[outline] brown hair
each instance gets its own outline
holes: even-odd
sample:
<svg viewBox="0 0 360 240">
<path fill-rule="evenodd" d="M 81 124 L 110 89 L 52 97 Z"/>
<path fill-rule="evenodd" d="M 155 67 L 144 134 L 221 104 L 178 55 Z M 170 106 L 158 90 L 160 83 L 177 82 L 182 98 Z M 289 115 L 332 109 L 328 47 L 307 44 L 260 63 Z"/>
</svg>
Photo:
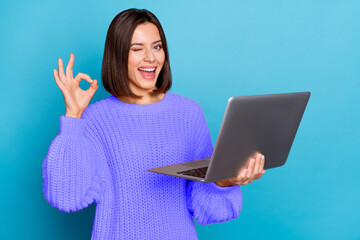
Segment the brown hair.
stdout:
<svg viewBox="0 0 360 240">
<path fill-rule="evenodd" d="M 109 27 L 106 38 L 102 65 L 101 74 L 103 85 L 106 91 L 118 97 L 121 96 L 131 96 L 138 99 L 143 97 L 134 94 L 131 90 L 129 85 L 128 70 L 128 59 L 133 32 L 138 25 L 149 22 L 157 26 L 161 39 L 163 48 L 165 55 L 165 59 L 163 67 L 158 76 L 156 84 L 157 89 L 150 93 L 153 97 L 159 93 L 166 93 L 171 88 L 172 82 L 172 77 L 170 67 L 168 50 L 165 35 L 162 27 L 159 21 L 154 14 L 147 10 L 131 8 L 120 12 L 112 21 Z"/>
</svg>

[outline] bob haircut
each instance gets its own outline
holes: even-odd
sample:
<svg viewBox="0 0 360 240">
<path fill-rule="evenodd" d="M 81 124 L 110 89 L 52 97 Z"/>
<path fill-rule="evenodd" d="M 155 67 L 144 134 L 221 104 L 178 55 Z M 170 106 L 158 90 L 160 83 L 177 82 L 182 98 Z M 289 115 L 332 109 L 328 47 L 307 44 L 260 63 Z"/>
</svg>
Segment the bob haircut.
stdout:
<svg viewBox="0 0 360 240">
<path fill-rule="evenodd" d="M 106 38 L 102 65 L 101 74 L 103 85 L 106 91 L 118 97 L 121 96 L 133 97 L 139 99 L 143 97 L 136 95 L 130 89 L 128 73 L 128 59 L 133 32 L 139 24 L 148 23 L 152 23 L 157 26 L 161 38 L 163 50 L 165 54 L 165 59 L 163 67 L 158 76 L 156 84 L 157 89 L 155 89 L 150 94 L 154 96 L 160 93 L 166 93 L 171 88 L 172 82 L 172 76 L 170 68 L 169 57 L 166 39 L 163 29 L 159 21 L 153 13 L 145 9 L 138 9 L 132 8 L 123 11 L 116 15 L 109 27 Z"/>
</svg>

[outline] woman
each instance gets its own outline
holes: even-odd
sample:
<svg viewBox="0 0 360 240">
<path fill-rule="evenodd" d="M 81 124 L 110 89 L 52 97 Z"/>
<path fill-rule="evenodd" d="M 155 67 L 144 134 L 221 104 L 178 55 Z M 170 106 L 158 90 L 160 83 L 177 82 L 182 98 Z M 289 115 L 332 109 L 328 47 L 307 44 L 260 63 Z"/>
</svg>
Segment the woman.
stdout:
<svg viewBox="0 0 360 240">
<path fill-rule="evenodd" d="M 92 80 L 88 74 L 79 73 L 73 78 L 72 68 L 74 63 L 74 55 L 70 53 L 70 59 L 64 73 L 62 60 L 58 59 L 59 72 L 54 69 L 54 78 L 64 97 L 66 108 L 66 114 L 60 117 L 60 132 L 52 142 L 43 164 L 43 191 L 48 202 L 53 206 L 65 212 L 76 211 L 86 207 L 93 202 L 97 203 L 92 239 L 198 239 L 192 216 L 201 225 L 227 221 L 238 217 L 242 206 L 242 193 L 239 187 L 261 177 L 264 172 L 264 158 L 260 153 L 238 177 L 207 183 L 196 182 L 146 171 L 150 168 L 210 157 L 213 149 L 209 131 L 200 105 L 191 99 L 169 92 L 172 81 L 166 39 L 162 28 L 157 18 L 148 10 L 128 9 L 118 14 L 111 23 L 108 30 L 105 46 L 102 69 L 102 80 L 105 88 L 112 96 L 89 105 L 90 100 L 98 88 L 96 79 Z M 87 91 L 81 90 L 78 85 L 82 78 L 92 84 Z"/>
</svg>

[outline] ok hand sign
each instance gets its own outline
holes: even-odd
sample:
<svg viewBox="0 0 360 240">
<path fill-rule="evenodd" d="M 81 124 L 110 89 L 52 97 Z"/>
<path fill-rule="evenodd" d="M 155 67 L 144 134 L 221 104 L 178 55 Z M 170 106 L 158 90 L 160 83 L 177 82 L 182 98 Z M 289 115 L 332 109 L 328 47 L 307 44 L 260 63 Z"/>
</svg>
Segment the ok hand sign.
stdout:
<svg viewBox="0 0 360 240">
<path fill-rule="evenodd" d="M 98 88 L 97 84 L 97 80 L 92 80 L 89 75 L 82 73 L 78 73 L 74 79 L 73 74 L 74 54 L 70 53 L 70 58 L 68 64 L 66 68 L 66 75 L 64 72 L 62 59 L 60 57 L 58 60 L 58 65 L 59 71 L 53 69 L 55 81 L 58 86 L 62 92 L 64 98 L 66 110 L 65 116 L 80 118 L 84 110 L 85 110 L 94 94 Z M 80 88 L 79 84 L 82 79 L 86 80 L 91 84 L 89 89 L 85 91 Z"/>
</svg>

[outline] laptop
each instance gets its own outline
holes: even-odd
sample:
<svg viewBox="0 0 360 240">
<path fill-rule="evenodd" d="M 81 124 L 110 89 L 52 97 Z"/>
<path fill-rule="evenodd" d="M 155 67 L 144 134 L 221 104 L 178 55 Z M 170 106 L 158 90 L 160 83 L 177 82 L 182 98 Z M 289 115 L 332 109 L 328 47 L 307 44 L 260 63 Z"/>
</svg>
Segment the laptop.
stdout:
<svg viewBox="0 0 360 240">
<path fill-rule="evenodd" d="M 262 153 L 265 157 L 265 162 L 264 169 L 279 167 L 285 164 L 310 96 L 310 92 L 297 92 L 293 93 L 270 94 L 262 95 L 240 96 L 234 96 L 229 98 L 216 142 L 211 157 L 182 163 L 148 169 L 149 172 L 159 173 L 201 182 L 211 182 L 219 180 L 238 176 L 241 171 L 248 166 L 248 162 L 251 156 L 254 156 L 256 152 Z"/>
</svg>

